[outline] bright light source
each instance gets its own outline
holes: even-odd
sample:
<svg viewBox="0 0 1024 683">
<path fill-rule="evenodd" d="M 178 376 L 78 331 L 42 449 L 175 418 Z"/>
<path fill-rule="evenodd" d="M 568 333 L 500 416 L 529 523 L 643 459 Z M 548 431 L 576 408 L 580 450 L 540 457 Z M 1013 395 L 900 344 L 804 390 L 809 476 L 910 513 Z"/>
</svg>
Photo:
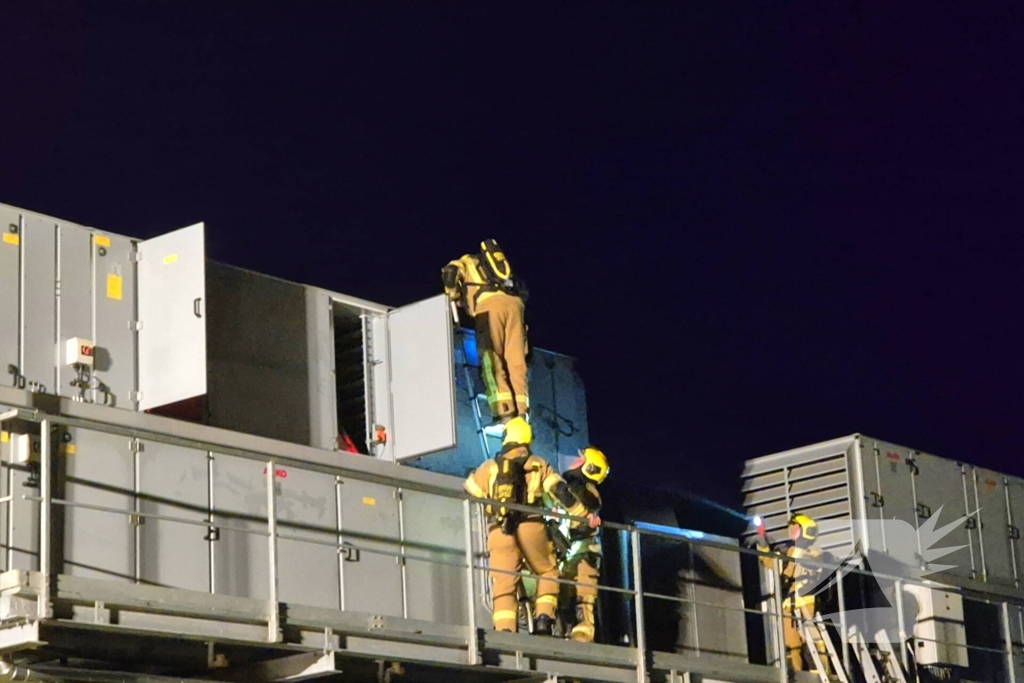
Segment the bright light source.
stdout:
<svg viewBox="0 0 1024 683">
<path fill-rule="evenodd" d="M 754 524 L 756 527 L 760 527 L 762 523 L 762 520 L 760 516 L 755 516 L 753 519 Z"/>
</svg>

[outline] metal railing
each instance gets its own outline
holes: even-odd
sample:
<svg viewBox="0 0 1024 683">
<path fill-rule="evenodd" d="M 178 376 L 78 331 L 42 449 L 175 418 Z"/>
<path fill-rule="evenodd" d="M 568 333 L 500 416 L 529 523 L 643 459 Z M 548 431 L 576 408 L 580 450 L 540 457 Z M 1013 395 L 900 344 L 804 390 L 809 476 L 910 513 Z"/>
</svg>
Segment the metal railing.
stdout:
<svg viewBox="0 0 1024 683">
<path fill-rule="evenodd" d="M 484 506 L 498 502 L 471 498 L 454 491 L 420 490 L 403 480 L 397 468 L 392 485 L 401 522 L 396 535 L 377 534 L 365 529 L 347 528 L 340 516 L 331 527 L 283 519 L 280 510 L 281 496 L 275 483 L 279 461 L 262 452 L 233 449 L 230 455 L 265 464 L 265 514 L 229 512 L 210 504 L 200 519 L 141 511 L 138 504 L 149 496 L 138 488 L 119 490 L 132 502 L 124 508 L 86 503 L 53 495 L 56 458 L 52 434 L 63 426 L 124 435 L 126 428 L 101 422 L 21 411 L 0 415 L 0 420 L 15 418 L 39 425 L 39 496 L 11 491 L 0 500 L 11 516 L 15 500 L 37 502 L 39 519 L 38 550 L 40 579 L 35 618 L 42 620 L 53 617 L 53 593 L 59 568 L 53 566 L 53 509 L 87 510 L 126 517 L 138 524 L 151 520 L 267 539 L 266 640 L 270 643 L 282 642 L 280 541 L 331 548 L 342 558 L 355 553 L 392 557 L 401 568 L 397 588 L 401 593 L 401 617 L 412 618 L 410 604 L 413 591 L 428 591 L 431 587 L 410 583 L 409 563 L 422 563 L 443 574 L 432 578 L 455 588 L 461 595 L 463 616 L 450 625 L 467 627 L 466 663 L 482 663 L 480 632 L 491 606 L 488 575 L 503 573 L 488 566 Z M 748 633 L 743 651 L 723 653 L 743 662 L 762 661 L 778 669 L 778 681 L 787 680 L 783 626 L 785 598 L 779 578 L 785 562 L 795 562 L 810 568 L 830 566 L 807 558 L 797 559 L 703 538 L 688 538 L 635 526 L 606 522 L 602 525 L 628 540 L 622 585 L 610 585 L 605 576 L 596 588 L 601 594 L 629 604 L 627 641 L 635 653 L 633 661 L 638 683 L 648 682 L 653 653 L 649 649 L 647 606 L 667 602 L 691 610 L 687 628 L 692 627 L 692 646 L 685 646 L 698 659 L 720 653 L 701 647 L 701 614 L 709 611 L 740 614 L 745 621 L 760 623 L 767 640 L 767 652 L 747 652 L 755 634 Z M 735 553 L 737 571 L 743 556 L 771 560 L 772 570 L 759 569 L 761 604 L 752 608 L 743 603 L 743 584 L 734 585 L 738 606 L 645 589 L 645 538 L 673 544 L 689 555 L 704 551 Z M 448 500 L 459 509 L 461 529 L 445 544 L 409 538 L 406 519 L 415 514 L 401 493 L 407 490 Z M 966 602 L 981 602 L 998 612 L 1003 642 L 967 643 L 968 652 L 1005 658 L 1006 680 L 1013 682 L 1017 651 L 1011 635 L 1011 614 L 1015 613 L 1024 639 L 1024 624 L 1016 604 L 969 595 L 955 589 L 942 587 L 961 594 Z M 838 630 L 844 669 L 852 665 L 843 582 L 849 579 L 838 576 L 840 626 Z M 914 629 L 899 610 L 900 656 L 905 669 L 910 662 L 905 643 Z M 932 585 L 905 577 L 887 577 L 851 566 L 846 573 L 893 580 L 901 596 L 903 584 Z M 187 447 L 204 451 L 215 460 L 221 454 L 218 444 L 190 441 Z M 182 438 L 147 432 L 139 437 L 181 447 Z M 345 594 L 345 559 L 339 560 L 339 594 Z M 360 479 L 340 464 L 334 478 Z M 559 586 L 582 586 L 582 582 L 558 577 Z M 544 511 L 547 517 L 581 520 L 553 511 Z M 536 512 L 535 508 L 500 503 L 507 508 Z M 503 572 L 525 578 L 529 571 Z M 222 593 L 214 589 L 212 564 L 210 593 Z M 146 583 L 136 570 L 135 583 Z M 76 486 L 88 486 L 89 482 L 78 480 Z M 309 469 L 323 474 L 323 466 Z M 928 642 L 914 635 L 914 642 Z M 289 460 L 289 467 L 302 467 Z"/>
</svg>

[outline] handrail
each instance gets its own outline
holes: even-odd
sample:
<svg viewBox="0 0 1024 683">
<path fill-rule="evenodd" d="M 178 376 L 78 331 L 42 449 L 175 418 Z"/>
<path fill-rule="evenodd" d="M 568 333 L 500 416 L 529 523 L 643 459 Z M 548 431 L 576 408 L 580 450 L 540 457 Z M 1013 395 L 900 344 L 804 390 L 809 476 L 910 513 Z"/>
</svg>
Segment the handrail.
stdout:
<svg viewBox="0 0 1024 683">
<path fill-rule="evenodd" d="M 280 639 L 280 616 L 277 598 L 277 541 L 284 540 L 333 548 L 339 552 L 349 549 L 396 558 L 401 562 L 414 561 L 466 571 L 467 618 L 473 634 L 469 640 L 469 663 L 479 663 L 479 642 L 476 637 L 476 604 L 487 596 L 486 586 L 476 579 L 477 572 L 527 577 L 528 572 L 496 570 L 483 561 L 487 554 L 474 530 L 486 529 L 483 507 L 489 505 L 527 512 L 545 518 L 566 519 L 585 524 L 585 518 L 543 508 L 469 496 L 454 485 L 456 479 L 448 477 L 446 486 L 424 486 L 421 480 L 411 481 L 403 475 L 419 470 L 397 470 L 386 476 L 366 471 L 354 472 L 339 463 L 334 465 L 288 457 L 275 452 L 224 446 L 215 443 L 79 417 L 54 415 L 36 410 L 17 409 L 0 414 L 0 419 L 17 419 L 41 424 L 43 467 L 48 471 L 56 451 L 50 444 L 50 428 L 63 424 L 108 433 L 125 434 L 155 442 L 182 446 L 215 454 L 232 455 L 267 464 L 267 517 L 254 516 L 250 521 L 265 528 L 244 528 L 221 524 L 210 519 L 193 519 L 84 503 L 52 497 L 49 487 L 50 478 L 44 474 L 44 486 L 40 496 L 23 495 L 19 498 L 40 504 L 40 566 L 43 576 L 39 598 L 38 617 L 47 618 L 51 614 L 48 596 L 54 567 L 50 567 L 49 510 L 54 504 L 199 527 L 214 528 L 268 539 L 271 587 L 267 614 L 268 638 L 272 643 Z M 713 539 L 685 537 L 632 524 L 602 522 L 604 528 L 627 532 L 632 553 L 633 588 L 598 584 L 597 591 L 631 598 L 635 603 L 635 619 L 638 681 L 646 681 L 649 656 L 645 645 L 643 602 L 647 598 L 761 616 L 781 636 L 782 605 L 776 574 L 787 561 L 819 569 L 835 569 L 834 564 L 809 558 L 793 558 L 783 554 L 720 542 Z M 276 514 L 275 467 L 281 465 L 381 483 L 399 489 L 422 491 L 462 503 L 465 528 L 465 547 L 451 547 L 410 541 L 402 531 L 394 538 L 283 520 Z M 758 609 L 720 604 L 644 590 L 641 581 L 640 541 L 645 537 L 663 539 L 679 545 L 722 550 L 773 562 L 776 591 L 774 604 Z M 872 572 L 845 562 L 840 567 L 842 575 L 859 575 L 896 581 L 898 585 L 937 586 L 929 579 Z M 1005 654 L 1011 664 L 1015 653 L 1009 638 L 1004 648 L 976 645 L 964 646 L 980 652 Z M 288 533 L 289 528 L 338 537 L 338 541 L 327 541 Z M 227 519 L 248 516 L 211 508 L 203 512 Z M 961 594 L 965 600 L 980 600 L 959 587 L 942 585 L 943 590 Z M 348 540 L 353 539 L 393 545 L 395 552 Z M 583 582 L 560 577 L 550 580 L 560 585 L 583 586 Z M 982 600 L 1003 607 L 1004 619 L 1008 622 L 1006 601 Z M 14 494 L 0 498 L 0 504 L 14 504 Z M 778 654 L 776 665 L 785 671 L 785 658 Z M 138 499 L 138 491 L 125 491 L 126 495 Z M 916 641 L 941 642 L 915 636 Z M 840 612 L 845 619 L 846 608 L 840 605 Z M 407 550 L 421 550 L 428 554 L 411 553 Z M 699 639 L 695 650 L 701 653 Z"/>
</svg>

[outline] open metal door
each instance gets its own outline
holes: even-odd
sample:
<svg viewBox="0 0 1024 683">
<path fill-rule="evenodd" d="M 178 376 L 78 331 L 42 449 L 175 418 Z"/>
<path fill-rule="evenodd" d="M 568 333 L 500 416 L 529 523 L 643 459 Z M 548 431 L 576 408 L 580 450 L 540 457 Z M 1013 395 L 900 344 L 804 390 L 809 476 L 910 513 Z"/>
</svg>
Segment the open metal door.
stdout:
<svg viewBox="0 0 1024 683">
<path fill-rule="evenodd" d="M 390 384 L 392 422 L 391 431 L 395 460 L 401 460 L 453 447 L 456 443 L 452 324 L 447 296 L 441 295 L 388 312 L 388 353 L 391 367 Z"/>
<path fill-rule="evenodd" d="M 200 223 L 139 243 L 138 271 L 139 351 L 139 410 L 146 410 L 207 394 L 205 298 L 205 263 L 204 224 Z"/>
</svg>

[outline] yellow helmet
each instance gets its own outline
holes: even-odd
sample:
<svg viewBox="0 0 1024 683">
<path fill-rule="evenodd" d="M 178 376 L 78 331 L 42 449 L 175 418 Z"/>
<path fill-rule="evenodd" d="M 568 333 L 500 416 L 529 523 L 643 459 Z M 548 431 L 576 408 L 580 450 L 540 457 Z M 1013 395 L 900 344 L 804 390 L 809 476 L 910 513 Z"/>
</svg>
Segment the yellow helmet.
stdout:
<svg viewBox="0 0 1024 683">
<path fill-rule="evenodd" d="M 523 417 L 517 417 L 512 419 L 506 424 L 503 441 L 503 445 L 514 444 L 527 445 L 532 442 L 532 429 L 529 424 Z"/>
<path fill-rule="evenodd" d="M 581 469 L 584 476 L 598 484 L 602 483 L 608 476 L 610 469 L 606 456 L 602 451 L 592 446 L 588 446 L 587 448 L 580 450 L 579 454 L 583 461 Z"/>
<path fill-rule="evenodd" d="M 799 536 L 808 541 L 812 542 L 816 540 L 818 535 L 818 525 L 813 519 L 806 515 L 802 514 L 794 514 L 789 521 L 789 526 L 798 526 L 800 530 Z M 797 540 L 795 537 L 793 540 Z"/>
</svg>

